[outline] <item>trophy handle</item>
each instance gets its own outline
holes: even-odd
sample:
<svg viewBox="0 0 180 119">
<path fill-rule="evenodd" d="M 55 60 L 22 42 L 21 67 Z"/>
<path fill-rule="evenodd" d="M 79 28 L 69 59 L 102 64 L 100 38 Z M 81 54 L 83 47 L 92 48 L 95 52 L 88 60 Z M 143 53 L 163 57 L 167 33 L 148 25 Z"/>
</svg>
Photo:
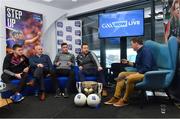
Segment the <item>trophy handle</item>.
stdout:
<svg viewBox="0 0 180 119">
<path fill-rule="evenodd" d="M 98 94 L 100 95 L 102 91 L 103 87 L 103 84 L 102 83 L 98 83 Z"/>
<path fill-rule="evenodd" d="M 81 93 L 81 89 L 82 85 L 81 84 L 83 83 L 79 82 L 76 82 L 76 87 L 79 93 Z"/>
<path fill-rule="evenodd" d="M 6 83 L 3 83 L 3 88 L 6 88 Z"/>
</svg>

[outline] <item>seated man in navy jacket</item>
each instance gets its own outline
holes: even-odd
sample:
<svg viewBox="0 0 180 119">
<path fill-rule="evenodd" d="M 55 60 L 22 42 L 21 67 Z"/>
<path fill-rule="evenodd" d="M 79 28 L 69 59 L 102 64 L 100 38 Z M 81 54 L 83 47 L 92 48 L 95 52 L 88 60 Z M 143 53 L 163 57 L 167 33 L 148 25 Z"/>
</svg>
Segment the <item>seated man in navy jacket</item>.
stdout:
<svg viewBox="0 0 180 119">
<path fill-rule="evenodd" d="M 59 94 L 60 88 L 59 90 L 58 80 L 56 78 L 55 71 L 54 71 L 52 63 L 49 56 L 44 54 L 43 55 L 43 50 L 42 46 L 38 45 L 36 45 L 34 49 L 35 49 L 36 55 L 33 56 L 29 58 L 31 69 L 33 73 L 33 75 L 35 78 L 37 82 L 40 86 L 40 91 L 41 93 L 40 100 L 43 101 L 45 100 L 45 88 L 44 77 L 48 74 L 50 74 L 50 76 L 54 85 L 54 89 L 56 92 L 56 94 Z"/>
<path fill-rule="evenodd" d="M 128 99 L 130 94 L 134 91 L 134 87 L 135 83 L 136 83 L 143 80 L 144 76 L 144 73 L 148 72 L 146 71 L 151 71 L 155 69 L 156 69 L 156 64 L 150 49 L 145 46 L 143 46 L 143 41 L 140 39 L 134 38 L 132 39 L 131 40 L 131 45 L 134 50 L 137 51 L 137 54 L 135 63 L 130 62 L 124 59 L 122 62 L 123 64 L 127 64 L 131 66 L 133 66 L 138 70 L 135 72 L 121 72 L 115 80 L 117 81 L 117 82 L 114 95 L 109 101 L 105 102 L 105 104 L 113 104 L 113 106 L 120 107 L 124 106 L 128 104 Z M 121 95 L 122 89 L 125 87 L 126 88 L 125 91 L 124 95 L 122 98 Z"/>
</svg>

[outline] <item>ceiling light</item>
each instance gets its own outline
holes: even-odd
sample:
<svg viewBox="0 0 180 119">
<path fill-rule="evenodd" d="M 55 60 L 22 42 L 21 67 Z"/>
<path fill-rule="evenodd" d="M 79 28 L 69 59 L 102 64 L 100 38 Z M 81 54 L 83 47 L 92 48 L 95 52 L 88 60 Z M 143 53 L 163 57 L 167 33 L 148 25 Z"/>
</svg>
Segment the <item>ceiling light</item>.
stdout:
<svg viewBox="0 0 180 119">
<path fill-rule="evenodd" d="M 54 0 L 42 0 L 45 2 L 52 2 Z"/>
<path fill-rule="evenodd" d="M 77 0 L 72 0 L 72 2 L 77 2 Z"/>
</svg>

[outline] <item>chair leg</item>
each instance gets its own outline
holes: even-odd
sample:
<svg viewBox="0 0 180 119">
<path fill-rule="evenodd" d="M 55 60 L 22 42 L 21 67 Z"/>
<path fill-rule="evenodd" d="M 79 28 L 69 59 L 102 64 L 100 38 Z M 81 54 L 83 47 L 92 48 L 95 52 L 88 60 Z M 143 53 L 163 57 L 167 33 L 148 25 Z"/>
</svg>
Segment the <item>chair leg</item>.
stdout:
<svg viewBox="0 0 180 119">
<path fill-rule="evenodd" d="M 168 89 L 165 89 L 165 91 L 169 99 L 172 104 L 173 105 L 174 105 L 174 101 L 171 97 L 169 93 Z"/>
<path fill-rule="evenodd" d="M 156 97 L 155 92 L 156 91 L 152 90 L 153 96 Z"/>
<path fill-rule="evenodd" d="M 140 102 L 141 100 L 140 105 L 140 109 L 143 109 L 143 107 L 146 101 L 147 102 L 148 102 L 148 98 L 147 98 L 145 90 L 141 90 L 141 94 L 140 95 L 141 99 Z"/>
</svg>

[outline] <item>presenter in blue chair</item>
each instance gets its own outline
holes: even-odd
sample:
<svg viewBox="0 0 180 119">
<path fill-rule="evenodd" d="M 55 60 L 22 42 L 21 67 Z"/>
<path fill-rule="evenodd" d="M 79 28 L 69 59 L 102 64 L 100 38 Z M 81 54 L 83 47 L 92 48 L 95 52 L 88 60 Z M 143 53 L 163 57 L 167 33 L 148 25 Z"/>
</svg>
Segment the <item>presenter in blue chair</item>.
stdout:
<svg viewBox="0 0 180 119">
<path fill-rule="evenodd" d="M 133 49 L 137 52 L 136 60 L 135 63 L 131 62 L 130 62 L 125 59 L 122 60 L 122 63 L 125 64 L 132 66 L 137 69 L 137 71 L 129 72 L 121 72 L 115 80 L 117 81 L 114 95 L 111 99 L 105 102 L 105 104 L 110 105 L 112 104 L 113 106 L 120 107 L 124 106 L 128 104 L 129 95 L 134 91 L 134 87 L 135 83 L 142 81 L 144 77 L 144 73 L 148 72 L 146 71 L 151 71 L 156 69 L 156 64 L 150 49 L 143 45 L 143 41 L 140 39 L 136 38 L 132 38 L 131 41 L 131 45 Z M 121 96 L 122 91 L 125 87 L 125 91 L 123 96 Z"/>
<path fill-rule="evenodd" d="M 52 80 L 54 88 L 54 89 L 56 92 L 56 94 L 59 94 L 59 84 L 57 79 L 56 78 L 55 72 L 53 66 L 53 65 L 51 61 L 49 56 L 45 54 L 43 54 L 43 50 L 42 46 L 38 45 L 37 45 L 34 47 L 36 55 L 32 56 L 29 58 L 31 71 L 33 74 L 33 78 L 34 76 L 35 80 L 40 87 L 40 93 L 41 93 L 39 98 L 40 98 L 41 101 L 44 101 L 46 96 L 45 95 L 45 80 L 44 80 L 46 76 L 50 74 L 50 76 Z"/>
<path fill-rule="evenodd" d="M 97 82 L 103 83 L 103 87 L 102 96 L 107 96 L 106 83 L 105 81 L 103 69 L 100 64 L 98 60 L 96 55 L 93 52 L 89 51 L 89 48 L 87 43 L 83 43 L 81 47 L 81 52 L 77 57 L 77 63 L 79 67 L 79 75 L 80 81 L 85 81 L 85 76 L 97 76 Z"/>
<path fill-rule="evenodd" d="M 20 92 L 23 88 L 25 86 L 25 82 L 27 79 L 29 68 L 29 62 L 28 58 L 23 55 L 23 50 L 22 46 L 18 44 L 14 44 L 13 49 L 13 53 L 11 54 L 6 55 L 6 56 L 3 63 L 3 73 L 1 77 L 3 82 L 5 83 L 9 83 L 12 81 L 10 80 L 19 79 L 20 81 L 20 83 L 18 85 L 13 91 L 15 94 L 10 97 L 14 102 L 19 102 L 24 99 L 24 98 Z"/>
<path fill-rule="evenodd" d="M 54 63 L 54 64 L 56 68 L 56 76 L 67 76 L 68 78 L 68 80 L 66 84 L 64 89 L 61 89 L 60 94 L 58 95 L 62 95 L 65 98 L 69 97 L 70 88 L 71 88 L 73 80 L 74 80 L 74 74 L 73 67 L 75 64 L 75 59 L 74 55 L 68 52 L 68 44 L 66 43 L 62 43 L 61 46 L 61 51 L 59 52 L 58 53 L 55 58 Z"/>
</svg>

